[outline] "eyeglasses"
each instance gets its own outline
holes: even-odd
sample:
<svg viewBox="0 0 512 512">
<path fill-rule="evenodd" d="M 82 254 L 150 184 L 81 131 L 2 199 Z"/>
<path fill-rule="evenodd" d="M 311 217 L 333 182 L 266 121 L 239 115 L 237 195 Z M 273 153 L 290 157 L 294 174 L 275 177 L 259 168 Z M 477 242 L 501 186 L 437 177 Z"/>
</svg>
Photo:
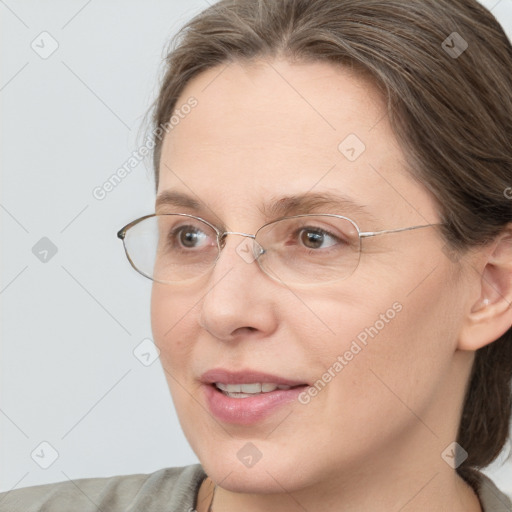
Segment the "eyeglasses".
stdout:
<svg viewBox="0 0 512 512">
<path fill-rule="evenodd" d="M 145 277 L 164 284 L 171 284 L 186 281 L 203 275 L 213 268 L 225 243 L 226 235 L 239 235 L 253 239 L 252 245 L 248 240 L 240 244 L 235 251 L 248 263 L 256 261 L 263 272 L 273 279 L 288 284 L 311 284 L 335 281 L 348 277 L 356 270 L 360 259 L 362 239 L 384 234 L 413 230 L 441 224 L 430 224 L 373 232 L 361 232 L 354 221 L 344 216 L 331 214 L 306 214 L 280 218 L 265 224 L 254 234 L 227 231 L 223 232 L 202 218 L 187 214 L 150 214 L 133 221 L 120 229 L 117 235 L 123 242 L 126 255 L 133 268 Z"/>
</svg>

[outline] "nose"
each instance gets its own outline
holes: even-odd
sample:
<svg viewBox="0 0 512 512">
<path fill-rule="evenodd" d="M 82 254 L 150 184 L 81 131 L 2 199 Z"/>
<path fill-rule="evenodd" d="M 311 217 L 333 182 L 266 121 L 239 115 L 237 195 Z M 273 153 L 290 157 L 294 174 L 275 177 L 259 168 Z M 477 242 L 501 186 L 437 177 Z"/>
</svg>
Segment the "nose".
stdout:
<svg viewBox="0 0 512 512">
<path fill-rule="evenodd" d="M 253 257 L 253 235 L 236 232 L 229 232 L 230 236 L 225 237 L 218 259 L 209 277 L 208 284 L 208 290 L 203 298 L 200 310 L 199 322 L 202 328 L 218 339 L 226 341 L 232 341 L 238 337 L 250 333 L 254 337 L 265 337 L 272 333 L 277 327 L 275 296 L 277 296 L 276 284 L 264 274 Z M 241 240 L 238 234 L 246 237 Z"/>
</svg>

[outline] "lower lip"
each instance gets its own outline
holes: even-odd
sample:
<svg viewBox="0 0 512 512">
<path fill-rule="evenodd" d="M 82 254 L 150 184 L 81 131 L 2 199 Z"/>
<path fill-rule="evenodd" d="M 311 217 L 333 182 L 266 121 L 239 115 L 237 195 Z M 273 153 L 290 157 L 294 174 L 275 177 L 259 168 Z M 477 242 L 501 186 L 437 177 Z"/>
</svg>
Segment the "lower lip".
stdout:
<svg viewBox="0 0 512 512">
<path fill-rule="evenodd" d="M 278 408 L 287 403 L 295 401 L 299 395 L 307 386 L 300 386 L 287 390 L 277 390 L 270 392 L 258 394 L 253 397 L 239 398 L 232 398 L 224 394 L 213 385 L 204 383 L 203 387 L 210 412 L 217 418 L 223 422 L 244 425 L 249 425 L 262 420 L 268 416 Z"/>
</svg>

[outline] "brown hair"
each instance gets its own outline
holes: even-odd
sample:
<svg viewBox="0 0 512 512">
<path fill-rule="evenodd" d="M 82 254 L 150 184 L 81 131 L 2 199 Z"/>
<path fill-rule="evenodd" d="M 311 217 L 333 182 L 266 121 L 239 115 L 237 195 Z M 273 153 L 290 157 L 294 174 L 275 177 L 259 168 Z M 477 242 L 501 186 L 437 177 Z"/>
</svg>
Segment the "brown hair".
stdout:
<svg viewBox="0 0 512 512">
<path fill-rule="evenodd" d="M 355 66 L 369 74 L 387 97 L 390 120 L 406 154 L 412 173 L 432 194 L 439 204 L 448 254 L 458 254 L 468 247 L 484 244 L 495 237 L 512 218 L 512 202 L 505 191 L 512 185 L 512 48 L 502 28 L 491 13 L 474 0 L 254 0 L 222 0 L 196 16 L 173 39 L 166 60 L 166 70 L 153 113 L 153 128 L 162 126 L 171 119 L 178 98 L 189 80 L 201 72 L 220 64 L 263 57 L 282 57 L 296 61 L 327 61 L 335 64 Z M 496 341 L 477 351 L 464 403 L 457 442 L 468 452 L 468 457 L 457 470 L 463 478 L 474 484 L 473 468 L 485 467 L 495 459 L 507 440 L 511 413 L 512 333 L 512 328 Z M 162 138 L 156 136 L 154 156 L 155 181 L 157 190 Z"/>
</svg>

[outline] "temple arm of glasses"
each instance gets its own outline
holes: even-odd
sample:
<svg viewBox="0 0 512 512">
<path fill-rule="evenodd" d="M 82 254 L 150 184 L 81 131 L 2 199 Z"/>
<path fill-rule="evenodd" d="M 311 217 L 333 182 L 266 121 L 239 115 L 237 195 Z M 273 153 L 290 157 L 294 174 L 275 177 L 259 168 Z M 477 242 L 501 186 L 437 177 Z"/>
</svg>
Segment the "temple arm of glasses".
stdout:
<svg viewBox="0 0 512 512">
<path fill-rule="evenodd" d="M 371 232 L 360 232 L 359 235 L 361 237 L 369 237 L 382 234 L 399 232 L 434 226 L 440 225 L 443 223 L 436 223 L 434 224 L 430 224 L 413 226 L 409 227 L 387 230 Z"/>
</svg>

